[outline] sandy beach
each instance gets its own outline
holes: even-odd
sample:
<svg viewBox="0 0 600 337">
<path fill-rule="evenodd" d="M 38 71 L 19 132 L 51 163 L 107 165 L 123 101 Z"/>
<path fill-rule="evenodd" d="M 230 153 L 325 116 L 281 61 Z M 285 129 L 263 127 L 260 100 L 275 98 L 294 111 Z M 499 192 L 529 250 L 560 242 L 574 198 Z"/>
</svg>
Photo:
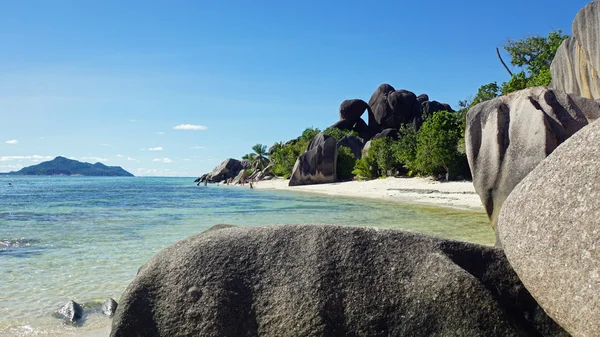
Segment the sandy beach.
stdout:
<svg viewBox="0 0 600 337">
<path fill-rule="evenodd" d="M 472 182 L 468 181 L 446 182 L 439 182 L 432 179 L 415 177 L 411 178 L 399 177 L 401 178 L 389 177 L 389 178 L 366 181 L 354 181 L 290 187 L 287 179 L 278 178 L 268 181 L 261 181 L 254 187 L 258 189 L 281 190 L 322 194 L 332 196 L 352 197 L 373 199 L 396 202 L 422 204 L 463 209 L 484 211 L 479 197 L 476 193 Z"/>
</svg>

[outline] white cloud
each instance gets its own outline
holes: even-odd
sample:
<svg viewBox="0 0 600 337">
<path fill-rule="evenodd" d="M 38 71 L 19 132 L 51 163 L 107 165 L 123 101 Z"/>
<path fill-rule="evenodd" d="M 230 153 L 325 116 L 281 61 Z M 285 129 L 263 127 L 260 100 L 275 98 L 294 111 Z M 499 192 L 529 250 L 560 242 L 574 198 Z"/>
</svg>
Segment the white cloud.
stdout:
<svg viewBox="0 0 600 337">
<path fill-rule="evenodd" d="M 0 162 L 5 161 L 11 161 L 15 160 L 19 161 L 24 160 L 32 160 L 36 161 L 47 160 L 53 159 L 53 157 L 49 156 L 31 155 L 33 156 L 0 156 Z"/>
<path fill-rule="evenodd" d="M 137 120 L 135 119 L 130 119 L 130 122 L 137 122 Z"/>
<path fill-rule="evenodd" d="M 127 160 L 130 161 L 135 161 L 137 160 L 131 157 L 128 157 Z"/>
<path fill-rule="evenodd" d="M 100 157 L 96 157 L 92 156 L 93 157 L 81 157 L 80 160 L 87 160 L 97 162 L 104 162 L 109 160 L 110 159 Z"/>
<path fill-rule="evenodd" d="M 156 147 L 152 148 L 148 148 L 148 151 L 161 151 L 165 150 L 161 147 Z"/>
<path fill-rule="evenodd" d="M 185 124 L 181 124 L 174 127 L 173 128 L 173 129 L 178 130 L 193 130 L 198 131 L 207 130 L 207 127 L 205 126 L 199 125 Z"/>
<path fill-rule="evenodd" d="M 162 135 L 166 134 L 164 132 L 160 131 L 158 132 L 155 133 L 157 134 Z"/>
<path fill-rule="evenodd" d="M 123 155 L 119 154 L 116 155 L 117 158 L 120 158 L 125 157 Z"/>
<path fill-rule="evenodd" d="M 208 149 L 204 146 L 191 146 L 190 149 Z"/>
<path fill-rule="evenodd" d="M 157 158 L 153 159 L 153 162 L 171 163 L 174 162 L 169 158 Z"/>
<path fill-rule="evenodd" d="M 18 143 L 18 140 L 14 139 L 10 140 L 8 140 L 4 143 L 9 144 L 13 145 Z"/>
</svg>

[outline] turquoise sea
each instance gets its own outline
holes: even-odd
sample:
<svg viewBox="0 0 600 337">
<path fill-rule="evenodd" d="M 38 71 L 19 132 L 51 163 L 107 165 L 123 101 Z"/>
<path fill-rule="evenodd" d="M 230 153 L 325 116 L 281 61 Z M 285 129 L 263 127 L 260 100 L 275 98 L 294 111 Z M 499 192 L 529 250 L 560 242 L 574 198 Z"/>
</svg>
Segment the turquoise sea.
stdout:
<svg viewBox="0 0 600 337">
<path fill-rule="evenodd" d="M 483 213 L 392 203 L 385 203 L 353 198 L 337 198 L 289 192 L 271 191 L 228 186 L 196 186 L 191 178 L 27 177 L 0 176 L 0 336 L 78 336 L 110 325 L 110 320 L 99 314 L 92 315 L 80 326 L 67 325 L 51 315 L 70 299 L 81 303 L 100 302 L 109 297 L 118 299 L 137 271 L 150 257 L 168 245 L 221 223 L 243 226 L 264 226 L 273 224 L 318 223 L 404 229 L 490 245 L 494 243 L 494 235 Z"/>
</svg>

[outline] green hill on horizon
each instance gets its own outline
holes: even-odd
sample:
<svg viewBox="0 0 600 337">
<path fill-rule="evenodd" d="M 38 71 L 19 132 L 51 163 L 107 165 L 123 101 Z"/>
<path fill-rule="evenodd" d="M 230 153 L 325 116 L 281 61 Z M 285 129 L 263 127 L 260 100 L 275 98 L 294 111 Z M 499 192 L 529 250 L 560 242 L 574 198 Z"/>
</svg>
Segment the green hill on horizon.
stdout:
<svg viewBox="0 0 600 337">
<path fill-rule="evenodd" d="M 43 162 L 39 164 L 26 167 L 18 171 L 13 171 L 6 174 L 11 175 L 60 175 L 71 176 L 75 175 L 88 176 L 127 176 L 132 177 L 133 175 L 119 166 L 107 166 L 99 162 L 93 164 L 70 159 L 60 156 L 50 161 Z"/>
</svg>

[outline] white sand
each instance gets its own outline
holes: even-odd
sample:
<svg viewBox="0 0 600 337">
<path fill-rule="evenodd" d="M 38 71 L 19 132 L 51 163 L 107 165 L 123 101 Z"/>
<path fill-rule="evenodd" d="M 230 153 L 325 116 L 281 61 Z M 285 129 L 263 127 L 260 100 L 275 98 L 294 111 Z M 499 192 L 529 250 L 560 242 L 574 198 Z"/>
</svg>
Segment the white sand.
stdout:
<svg viewBox="0 0 600 337">
<path fill-rule="evenodd" d="M 439 182 L 429 178 L 395 178 L 389 178 L 366 181 L 354 181 L 324 184 L 288 187 L 289 180 L 278 178 L 268 181 L 261 181 L 255 185 L 255 189 L 283 190 L 290 191 L 314 193 L 337 196 L 367 198 L 387 201 L 433 205 L 437 206 L 484 211 L 479 197 L 475 192 L 472 182 L 468 181 L 450 182 Z M 247 183 L 244 187 L 248 188 Z"/>
</svg>

